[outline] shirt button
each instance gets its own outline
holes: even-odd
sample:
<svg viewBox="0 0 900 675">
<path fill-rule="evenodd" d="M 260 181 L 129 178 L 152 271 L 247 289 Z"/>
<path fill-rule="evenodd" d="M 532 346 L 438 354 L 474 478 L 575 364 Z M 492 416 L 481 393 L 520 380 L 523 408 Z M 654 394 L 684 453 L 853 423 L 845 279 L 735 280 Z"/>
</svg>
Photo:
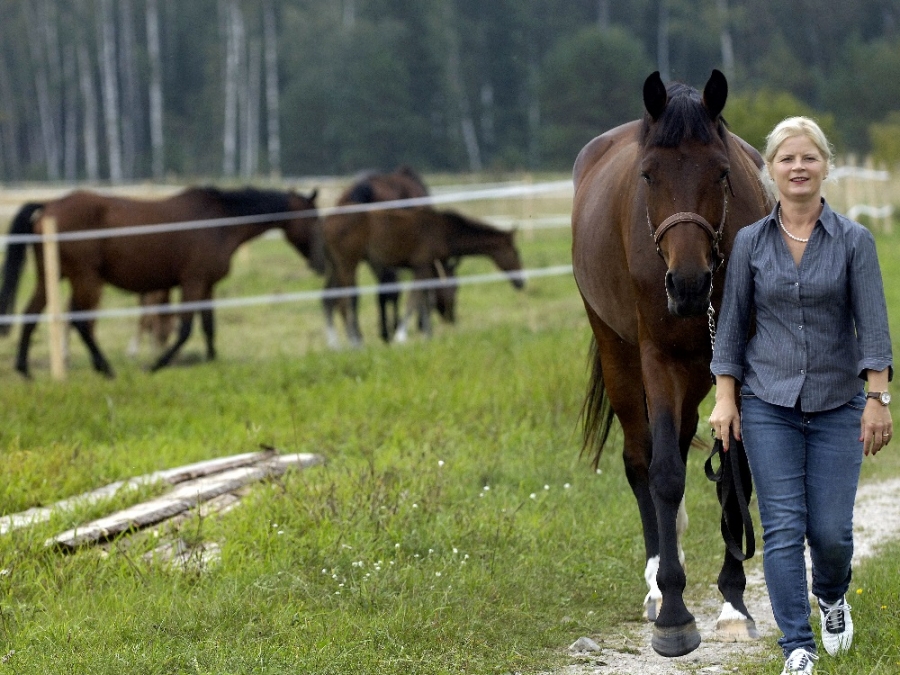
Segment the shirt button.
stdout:
<svg viewBox="0 0 900 675">
<path fill-rule="evenodd" d="M 805 370 L 803 369 L 801 369 L 800 372 L 801 374 L 805 374 Z"/>
<path fill-rule="evenodd" d="M 799 325 L 798 328 L 800 330 L 804 329 L 803 328 L 803 325 Z"/>
</svg>

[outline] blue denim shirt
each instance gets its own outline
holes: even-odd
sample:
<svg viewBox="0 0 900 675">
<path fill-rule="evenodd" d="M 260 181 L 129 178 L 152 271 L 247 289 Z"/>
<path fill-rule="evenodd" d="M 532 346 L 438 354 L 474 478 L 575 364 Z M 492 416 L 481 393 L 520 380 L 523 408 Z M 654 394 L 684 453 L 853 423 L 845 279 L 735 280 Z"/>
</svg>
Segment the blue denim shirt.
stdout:
<svg viewBox="0 0 900 675">
<path fill-rule="evenodd" d="M 883 284 L 873 235 L 865 227 L 833 211 L 823 200 L 824 208 L 797 267 L 777 225 L 777 207 L 767 217 L 738 231 L 728 265 L 711 369 L 713 375 L 730 375 L 749 386 L 762 401 L 791 408 L 799 401 L 804 412 L 817 412 L 837 408 L 861 391 L 865 371 L 892 368 L 892 352 Z M 755 311 L 755 333 L 750 337 Z"/>
</svg>

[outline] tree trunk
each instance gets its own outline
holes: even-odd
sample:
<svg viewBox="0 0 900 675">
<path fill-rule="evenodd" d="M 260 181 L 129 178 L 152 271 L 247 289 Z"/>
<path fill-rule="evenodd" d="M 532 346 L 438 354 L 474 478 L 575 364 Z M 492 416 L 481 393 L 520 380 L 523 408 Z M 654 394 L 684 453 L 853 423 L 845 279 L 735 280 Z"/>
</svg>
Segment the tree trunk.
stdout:
<svg viewBox="0 0 900 675">
<path fill-rule="evenodd" d="M 246 87 L 243 124 L 244 128 L 244 149 L 242 157 L 242 174 L 245 179 L 249 179 L 258 174 L 259 139 L 259 118 L 261 87 L 261 45 L 258 40 L 252 40 L 248 46 Z"/>
<path fill-rule="evenodd" d="M 78 59 L 80 87 L 83 104 L 83 140 L 85 151 L 85 167 L 88 180 L 94 182 L 99 181 L 99 147 L 97 133 L 97 122 L 96 91 L 93 79 L 91 63 L 88 48 L 82 43 L 78 48 Z"/>
<path fill-rule="evenodd" d="M 659 0 L 659 11 L 657 37 L 657 55 L 658 67 L 661 77 L 664 82 L 668 82 L 670 75 L 669 29 L 669 21 L 668 0 Z"/>
<path fill-rule="evenodd" d="M 469 162 L 469 171 L 478 172 L 483 168 L 480 149 L 471 110 L 471 106 L 462 80 L 459 34 L 451 3 L 446 3 L 444 11 L 448 43 L 447 66 L 449 93 L 452 99 L 452 104 L 456 109 L 465 147 Z"/>
<path fill-rule="evenodd" d="M 225 35 L 225 102 L 223 140 L 223 173 L 225 177 L 234 177 L 236 170 L 237 151 L 238 107 L 238 80 L 240 73 L 240 50 L 236 28 L 238 8 L 235 0 L 225 0 L 221 5 L 223 12 L 223 28 Z"/>
<path fill-rule="evenodd" d="M 720 19 L 720 37 L 723 72 L 729 81 L 733 80 L 734 76 L 734 57 L 732 37 L 731 35 L 728 2 L 727 0 L 717 0 L 717 6 Z"/>
<path fill-rule="evenodd" d="M 78 103 L 78 89 L 77 66 L 74 47 L 70 45 L 66 50 L 66 56 L 63 67 L 64 71 L 63 93 L 64 97 L 64 173 L 66 181 L 72 182 L 77 179 L 78 165 L 78 121 L 77 117 Z"/>
<path fill-rule="evenodd" d="M 263 9 L 265 61 L 266 75 L 267 142 L 269 174 L 271 178 L 278 178 L 281 174 L 280 156 L 281 152 L 278 64 L 277 35 L 277 28 L 275 10 L 272 0 L 265 0 Z"/>
<path fill-rule="evenodd" d="M 4 101 L 2 118 L 0 118 L 0 136 L 2 136 L 2 151 L 4 155 L 4 177 L 8 180 L 18 180 L 21 176 L 21 164 L 16 140 L 18 135 L 19 123 L 14 103 L 13 89 L 10 83 L 10 76 L 4 56 L 0 53 L 0 100 Z"/>
<path fill-rule="evenodd" d="M 149 110 L 150 118 L 150 135 L 152 159 L 152 174 L 155 180 L 163 179 L 164 173 L 164 142 L 163 119 L 162 66 L 159 29 L 159 23 L 158 0 L 147 0 L 146 9 L 146 20 L 149 66 L 150 70 Z"/>
<path fill-rule="evenodd" d="M 49 67 L 41 46 L 45 42 L 39 38 L 45 33 L 46 16 L 41 13 L 38 8 L 29 3 L 27 20 L 29 36 L 28 40 L 31 52 L 37 98 L 37 110 L 40 123 L 40 134 L 43 154 L 49 180 L 57 182 L 60 178 L 60 152 L 50 91 L 50 82 Z"/>
<path fill-rule="evenodd" d="M 602 32 L 608 29 L 610 25 L 610 13 L 609 0 L 598 0 L 598 26 Z"/>
<path fill-rule="evenodd" d="M 141 101 L 138 86 L 138 76 L 135 52 L 136 38 L 132 0 L 119 0 L 119 55 L 120 61 L 119 68 L 122 84 L 122 95 L 121 118 L 123 177 L 130 180 L 135 178 L 137 161 L 142 149 L 141 130 L 144 126 Z"/>
<path fill-rule="evenodd" d="M 116 29 L 111 0 L 100 0 L 99 30 L 100 34 L 102 87 L 110 181 L 120 183 L 123 179 L 122 154 L 120 136 L 119 97 L 116 67 Z"/>
</svg>

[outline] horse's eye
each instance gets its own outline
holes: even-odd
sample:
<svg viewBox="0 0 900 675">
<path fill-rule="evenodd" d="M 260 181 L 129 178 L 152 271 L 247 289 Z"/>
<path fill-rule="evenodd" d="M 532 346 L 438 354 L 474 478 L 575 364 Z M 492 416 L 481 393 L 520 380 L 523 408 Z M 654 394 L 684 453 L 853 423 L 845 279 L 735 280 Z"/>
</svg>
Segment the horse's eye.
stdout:
<svg viewBox="0 0 900 675">
<path fill-rule="evenodd" d="M 726 181 L 729 179 L 730 173 L 730 169 L 725 169 L 722 173 L 719 180 L 721 182 Z"/>
<path fill-rule="evenodd" d="M 650 176 L 647 172 L 641 171 L 640 176 L 646 183 L 650 184 L 651 180 Z"/>
</svg>

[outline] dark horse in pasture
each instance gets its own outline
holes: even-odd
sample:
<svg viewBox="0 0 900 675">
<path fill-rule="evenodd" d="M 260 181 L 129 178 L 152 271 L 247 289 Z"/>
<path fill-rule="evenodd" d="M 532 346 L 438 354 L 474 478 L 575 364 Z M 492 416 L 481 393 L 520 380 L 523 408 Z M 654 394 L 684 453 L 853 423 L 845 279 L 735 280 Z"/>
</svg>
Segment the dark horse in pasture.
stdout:
<svg viewBox="0 0 900 675">
<path fill-rule="evenodd" d="M 357 267 L 365 260 L 380 278 L 380 271 L 386 268 L 407 268 L 412 270 L 415 281 L 427 281 L 435 278 L 435 261 L 478 255 L 489 256 L 499 268 L 508 273 L 513 286 L 520 289 L 524 284 L 521 274 L 521 260 L 514 242 L 514 232 L 497 229 L 487 224 L 452 211 L 442 211 L 427 206 L 371 211 L 359 214 L 360 218 L 350 220 L 325 218 L 323 232 L 327 262 L 326 289 L 355 288 Z M 356 296 L 332 297 L 325 296 L 324 305 L 329 342 L 333 345 L 338 341 L 332 316 L 336 307 L 342 313 L 349 341 L 356 346 L 363 342 L 358 322 Z M 424 331 L 427 335 L 430 330 L 426 311 Z"/>
<path fill-rule="evenodd" d="M 647 560 L 645 577 L 651 590 L 644 602 L 647 616 L 654 624 L 652 647 L 664 657 L 691 653 L 700 643 L 700 635 L 682 597 L 686 582 L 679 537 L 685 523 L 684 503 L 687 455 L 698 428 L 698 407 L 711 388 L 711 320 L 720 305 L 725 265 L 737 230 L 769 213 L 770 201 L 757 175 L 762 162 L 758 152 L 727 129 L 721 116 L 727 98 L 727 80 L 714 69 L 702 93 L 678 82 L 666 87 L 656 72 L 643 83 L 644 118 L 624 124 L 592 140 L 580 151 L 573 170 L 575 192 L 572 212 L 574 274 L 592 330 L 592 369 L 583 411 L 585 450 L 593 450 L 597 463 L 615 415 L 624 431 L 624 468 L 640 512 Z M 727 549 L 717 585 L 726 600 L 716 628 L 731 639 L 750 639 L 759 635 L 743 600 L 745 578 L 742 561 Z M 749 469 L 742 466 L 745 479 L 749 483 Z"/>
<path fill-rule="evenodd" d="M 450 323 L 455 322 L 455 306 L 456 284 L 448 284 L 439 286 L 427 292 L 413 291 L 410 295 L 407 309 L 402 318 L 399 311 L 400 292 L 396 290 L 378 290 L 380 333 L 383 340 L 389 343 L 395 336 L 399 341 L 405 339 L 408 323 L 413 313 L 417 311 L 419 328 L 424 329 L 428 319 L 425 315 L 433 305 L 442 319 Z M 389 173 L 368 173 L 355 180 L 338 198 L 337 205 L 365 204 L 428 197 L 429 190 L 420 176 L 408 166 L 402 165 Z M 459 258 L 434 261 L 434 278 L 441 278 L 452 281 Z M 398 268 L 386 267 L 373 271 L 376 275 L 379 285 L 395 284 L 399 281 Z M 365 220 L 365 213 L 339 213 L 327 216 L 328 220 L 344 221 L 346 228 L 351 222 Z"/>
<path fill-rule="evenodd" d="M 71 232 L 227 218 L 248 218 L 245 222 L 226 223 L 205 227 L 148 233 L 59 241 L 60 275 L 69 280 L 72 291 L 70 306 L 71 311 L 90 311 L 98 307 L 104 283 L 140 294 L 180 287 L 182 303 L 212 300 L 213 286 L 228 274 L 232 255 L 240 245 L 272 228 L 281 228 L 289 242 L 307 259 L 314 270 L 324 274 L 321 244 L 316 242 L 321 233 L 315 208 L 315 191 L 309 197 L 296 193 L 253 189 L 223 190 L 210 187 L 192 187 L 164 200 L 145 200 L 108 196 L 81 190 L 48 202 L 28 216 L 14 219 L 10 234 L 40 233 L 45 218 L 55 218 L 60 236 Z M 9 314 L 25 259 L 26 244 L 9 244 L 4 266 L 1 311 Z M 72 323 L 90 352 L 94 369 L 111 377 L 113 370 L 95 341 L 92 320 L 74 319 Z M 194 310 L 180 312 L 178 338 L 153 364 L 154 371 L 167 365 L 191 335 Z M 42 244 L 35 243 L 38 281 L 33 295 L 24 312 L 38 315 L 46 305 Z M 28 377 L 28 351 L 35 323 L 23 323 L 16 363 L 17 370 Z M 208 360 L 215 358 L 213 309 L 200 310 Z"/>
</svg>

